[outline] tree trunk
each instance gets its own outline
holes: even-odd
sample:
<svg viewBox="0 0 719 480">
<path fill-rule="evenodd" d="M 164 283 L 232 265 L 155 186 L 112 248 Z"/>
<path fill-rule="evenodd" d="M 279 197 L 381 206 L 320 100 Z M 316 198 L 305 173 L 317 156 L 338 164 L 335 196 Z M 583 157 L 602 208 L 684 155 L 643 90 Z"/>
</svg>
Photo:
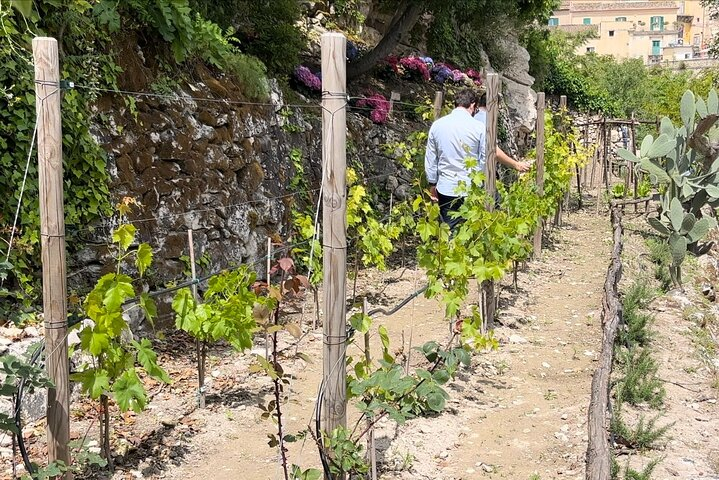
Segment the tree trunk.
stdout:
<svg viewBox="0 0 719 480">
<path fill-rule="evenodd" d="M 416 0 L 404 0 L 397 9 L 397 11 L 386 33 L 378 44 L 370 51 L 355 62 L 348 65 L 347 76 L 350 80 L 358 77 L 368 72 L 381 60 L 390 54 L 399 43 L 403 36 L 412 29 L 422 14 L 426 9 L 426 5 L 424 1 Z"/>
</svg>

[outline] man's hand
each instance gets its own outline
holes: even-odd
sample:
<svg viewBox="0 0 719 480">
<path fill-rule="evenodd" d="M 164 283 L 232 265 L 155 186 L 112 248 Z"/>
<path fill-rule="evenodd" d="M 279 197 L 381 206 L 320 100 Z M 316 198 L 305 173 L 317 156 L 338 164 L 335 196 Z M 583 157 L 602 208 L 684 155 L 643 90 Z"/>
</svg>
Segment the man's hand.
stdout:
<svg viewBox="0 0 719 480">
<path fill-rule="evenodd" d="M 436 185 L 432 185 L 434 186 L 430 186 L 429 191 L 429 195 L 431 200 L 435 202 L 438 202 L 438 197 Z"/>
<path fill-rule="evenodd" d="M 517 162 L 515 167 L 517 171 L 522 172 L 526 172 L 530 170 L 531 168 L 531 163 L 529 162 Z"/>
</svg>

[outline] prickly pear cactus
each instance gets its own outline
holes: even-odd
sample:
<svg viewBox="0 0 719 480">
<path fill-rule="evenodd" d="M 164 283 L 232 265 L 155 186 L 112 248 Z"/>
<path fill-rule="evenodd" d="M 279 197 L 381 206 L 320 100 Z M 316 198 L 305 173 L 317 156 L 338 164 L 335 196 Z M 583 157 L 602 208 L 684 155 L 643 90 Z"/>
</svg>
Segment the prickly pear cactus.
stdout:
<svg viewBox="0 0 719 480">
<path fill-rule="evenodd" d="M 650 225 L 666 239 L 672 252 L 672 277 L 675 284 L 681 284 L 681 265 L 686 255 L 687 247 L 703 239 L 711 229 L 717 226 L 716 219 L 702 216 L 702 207 L 709 205 L 714 208 L 719 207 L 719 127 L 719 96 L 713 88 L 706 99 L 696 98 L 691 91 L 686 91 L 681 100 L 680 111 L 683 124 L 677 127 L 666 117 L 661 120 L 658 138 L 648 135 L 643 139 L 638 157 L 626 149 L 619 149 L 619 155 L 649 176 L 653 184 L 664 186 L 664 192 L 661 196 L 659 216 L 648 219 Z"/>
</svg>

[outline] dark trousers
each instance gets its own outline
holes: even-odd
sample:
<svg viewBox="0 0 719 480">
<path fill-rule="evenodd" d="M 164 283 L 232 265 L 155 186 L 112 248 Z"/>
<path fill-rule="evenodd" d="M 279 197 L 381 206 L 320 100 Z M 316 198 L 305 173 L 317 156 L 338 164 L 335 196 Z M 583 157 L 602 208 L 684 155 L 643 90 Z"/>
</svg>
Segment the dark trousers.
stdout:
<svg viewBox="0 0 719 480">
<path fill-rule="evenodd" d="M 458 212 L 464 201 L 464 197 L 457 197 L 447 196 L 437 192 L 438 196 L 438 201 L 440 209 L 440 219 L 449 226 L 453 233 L 456 227 L 463 222 L 462 218 L 452 215 L 452 212 Z"/>
</svg>

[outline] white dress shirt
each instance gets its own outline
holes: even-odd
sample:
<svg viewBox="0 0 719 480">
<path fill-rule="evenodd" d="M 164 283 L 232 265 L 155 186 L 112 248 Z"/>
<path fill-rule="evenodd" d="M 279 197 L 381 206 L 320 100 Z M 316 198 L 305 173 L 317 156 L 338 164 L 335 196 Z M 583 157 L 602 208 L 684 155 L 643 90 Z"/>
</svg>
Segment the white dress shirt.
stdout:
<svg viewBox="0 0 719 480">
<path fill-rule="evenodd" d="M 476 169 L 484 172 L 485 164 L 485 124 L 472 118 L 468 110 L 461 108 L 457 108 L 448 115 L 439 119 L 433 123 L 429 131 L 425 157 L 425 172 L 429 183 L 436 184 L 437 191 L 446 196 L 465 196 L 456 191 L 458 186 L 463 181 L 468 187 L 470 183 L 470 172 L 465 165 L 467 157 L 478 159 Z"/>
</svg>

